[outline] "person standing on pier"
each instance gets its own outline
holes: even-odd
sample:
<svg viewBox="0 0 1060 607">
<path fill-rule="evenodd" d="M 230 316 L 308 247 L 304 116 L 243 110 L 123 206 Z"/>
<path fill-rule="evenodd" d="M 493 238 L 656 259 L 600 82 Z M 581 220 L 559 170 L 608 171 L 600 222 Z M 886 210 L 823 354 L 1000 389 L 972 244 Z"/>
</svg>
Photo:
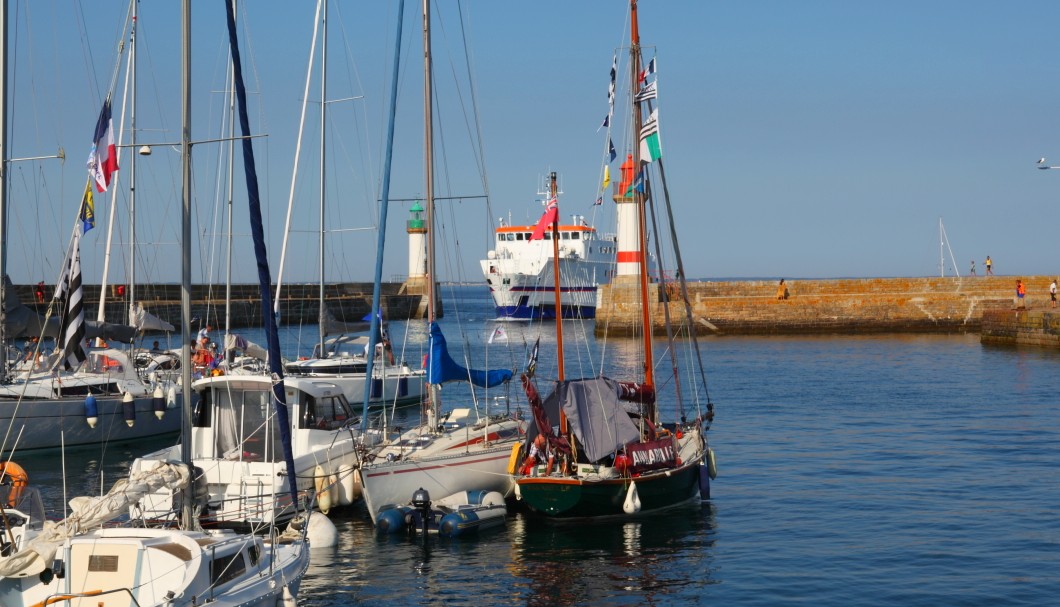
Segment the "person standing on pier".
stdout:
<svg viewBox="0 0 1060 607">
<path fill-rule="evenodd" d="M 1021 280 L 1017 280 L 1016 283 L 1017 305 L 1017 309 L 1025 309 L 1025 287 Z"/>
<path fill-rule="evenodd" d="M 776 300 L 784 300 L 788 298 L 789 294 L 787 287 L 785 283 L 785 279 L 780 279 L 780 281 L 776 293 Z"/>
<path fill-rule="evenodd" d="M 1054 278 L 1050 286 L 1051 308 L 1057 308 L 1057 282 Z"/>
<path fill-rule="evenodd" d="M 986 275 L 993 275 L 992 268 L 992 261 L 990 256 L 988 255 L 985 260 L 984 264 L 986 268 Z"/>
<path fill-rule="evenodd" d="M 970 272 L 970 276 L 976 276 L 976 268 L 975 261 L 971 260 Z"/>
</svg>

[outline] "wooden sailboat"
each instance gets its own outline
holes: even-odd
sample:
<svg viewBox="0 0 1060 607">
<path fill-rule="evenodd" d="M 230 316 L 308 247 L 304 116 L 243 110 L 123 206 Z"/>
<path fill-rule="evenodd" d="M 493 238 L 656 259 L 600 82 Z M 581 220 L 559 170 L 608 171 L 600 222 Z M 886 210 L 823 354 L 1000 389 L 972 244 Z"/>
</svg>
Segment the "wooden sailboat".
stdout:
<svg viewBox="0 0 1060 607">
<path fill-rule="evenodd" d="M 636 220 L 635 227 L 621 226 L 619 233 L 636 234 L 635 249 L 622 258 L 623 242 L 619 240 L 620 262 L 636 262 L 637 274 L 627 276 L 626 286 L 639 291 L 643 335 L 644 375 L 635 382 L 620 382 L 604 377 L 565 379 L 563 366 L 562 323 L 557 323 L 558 380 L 550 395 L 541 400 L 533 380 L 536 359 L 521 378 L 534 415 L 520 456 L 513 456 L 511 470 L 517 483 L 517 496 L 533 511 L 550 517 L 577 518 L 621 517 L 663 509 L 709 495 L 709 480 L 713 470 L 704 430 L 712 411 L 691 421 L 663 424 L 659 419 L 653 370 L 646 211 L 648 187 L 635 187 L 631 171 L 618 189 L 615 201 L 621 205 L 619 220 Z M 636 83 L 641 72 L 636 0 L 631 0 L 631 82 Z M 537 228 L 549 227 L 553 232 L 553 245 L 557 246 L 558 203 L 552 203 L 551 217 L 547 211 Z M 642 135 L 642 114 L 635 91 L 632 100 L 634 135 Z M 630 167 L 641 168 L 642 183 L 647 182 L 636 142 Z M 557 192 L 553 173 L 553 200 Z"/>
</svg>

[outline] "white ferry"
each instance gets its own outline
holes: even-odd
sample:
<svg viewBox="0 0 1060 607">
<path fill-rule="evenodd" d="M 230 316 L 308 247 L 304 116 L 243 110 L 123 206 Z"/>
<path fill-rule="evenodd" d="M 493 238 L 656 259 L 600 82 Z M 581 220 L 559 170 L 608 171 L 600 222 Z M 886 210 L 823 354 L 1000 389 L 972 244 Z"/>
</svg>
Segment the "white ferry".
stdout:
<svg viewBox="0 0 1060 607">
<path fill-rule="evenodd" d="M 530 241 L 535 225 L 507 226 L 502 223 L 495 231 L 495 246 L 480 263 L 496 306 L 498 318 L 515 319 L 555 319 L 555 285 L 552 260 L 553 247 L 551 230 L 546 230 L 544 240 Z M 561 305 L 563 318 L 594 318 L 598 300 L 598 286 L 609 282 L 615 271 L 616 237 L 612 235 L 602 236 L 580 216 L 573 216 L 573 224 L 559 226 L 560 247 Z"/>
</svg>

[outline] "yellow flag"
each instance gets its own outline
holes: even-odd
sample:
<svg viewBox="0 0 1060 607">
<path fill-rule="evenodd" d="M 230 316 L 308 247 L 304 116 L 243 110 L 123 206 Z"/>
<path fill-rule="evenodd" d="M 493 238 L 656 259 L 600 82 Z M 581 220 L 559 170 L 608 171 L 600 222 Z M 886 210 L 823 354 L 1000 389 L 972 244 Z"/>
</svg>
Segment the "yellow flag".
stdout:
<svg viewBox="0 0 1060 607">
<path fill-rule="evenodd" d="M 602 186 L 602 190 L 606 189 L 610 183 L 610 177 L 609 166 L 605 164 L 603 182 Z"/>
</svg>

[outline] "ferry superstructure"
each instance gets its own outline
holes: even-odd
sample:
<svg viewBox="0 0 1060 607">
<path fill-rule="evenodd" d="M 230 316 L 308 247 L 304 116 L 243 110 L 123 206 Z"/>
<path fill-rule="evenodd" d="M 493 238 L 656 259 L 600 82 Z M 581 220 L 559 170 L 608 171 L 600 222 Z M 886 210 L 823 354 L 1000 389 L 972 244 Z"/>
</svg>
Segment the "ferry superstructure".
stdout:
<svg viewBox="0 0 1060 607">
<path fill-rule="evenodd" d="M 544 239 L 530 241 L 535 225 L 505 225 L 495 228 L 495 247 L 480 264 L 495 303 L 498 318 L 517 319 L 555 319 L 554 287 L 551 230 L 546 230 Z M 559 245 L 562 318 L 594 318 L 598 300 L 598 286 L 609 282 L 615 271 L 616 239 L 613 235 L 601 235 L 580 216 L 573 216 L 573 223 L 559 226 Z"/>
</svg>

